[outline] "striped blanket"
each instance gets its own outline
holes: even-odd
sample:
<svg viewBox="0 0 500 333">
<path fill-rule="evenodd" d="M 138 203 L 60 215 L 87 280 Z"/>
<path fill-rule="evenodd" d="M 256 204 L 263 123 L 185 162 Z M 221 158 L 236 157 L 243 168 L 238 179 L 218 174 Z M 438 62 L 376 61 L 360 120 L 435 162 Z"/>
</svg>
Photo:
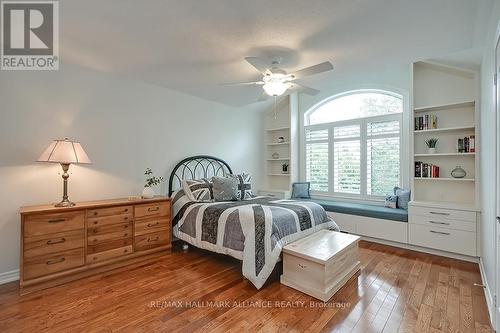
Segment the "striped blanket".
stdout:
<svg viewBox="0 0 500 333">
<path fill-rule="evenodd" d="M 327 228 L 338 231 L 337 225 L 327 215 L 324 209 L 319 205 L 312 202 L 287 200 L 276 200 L 265 197 L 257 197 L 247 200 L 228 202 L 203 202 L 183 201 L 177 202 L 174 196 L 174 221 L 175 225 L 173 231 L 175 236 L 197 247 L 219 253 L 230 255 L 242 261 L 243 275 L 253 283 L 257 289 L 261 288 L 273 270 L 280 258 L 281 250 L 285 245 L 321 229 Z"/>
</svg>

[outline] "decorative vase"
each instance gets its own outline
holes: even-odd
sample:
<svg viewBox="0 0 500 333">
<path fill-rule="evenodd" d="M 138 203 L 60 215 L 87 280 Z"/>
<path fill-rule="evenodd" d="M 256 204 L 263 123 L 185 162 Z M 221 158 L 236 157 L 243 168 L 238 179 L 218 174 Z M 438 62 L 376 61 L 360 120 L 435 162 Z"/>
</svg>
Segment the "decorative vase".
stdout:
<svg viewBox="0 0 500 333">
<path fill-rule="evenodd" d="M 142 198 L 146 199 L 150 199 L 154 197 L 155 196 L 155 192 L 154 192 L 153 188 L 149 187 L 144 187 L 142 195 Z"/>
<path fill-rule="evenodd" d="M 288 174 L 289 171 L 288 170 L 289 166 L 287 165 L 282 165 L 282 173 L 284 174 Z"/>
<path fill-rule="evenodd" d="M 278 159 L 279 158 L 279 154 L 276 152 L 272 154 L 272 158 L 274 159 Z"/>
<path fill-rule="evenodd" d="M 436 152 L 436 148 L 428 148 L 428 153 L 431 154 L 435 154 Z"/>
<path fill-rule="evenodd" d="M 451 171 L 451 173 L 452 177 L 457 178 L 464 178 L 466 175 L 466 171 L 460 166 L 456 166 L 456 168 Z"/>
<path fill-rule="evenodd" d="M 278 137 L 277 143 L 278 142 L 279 143 L 283 143 L 285 141 L 284 138 L 285 137 Z"/>
</svg>

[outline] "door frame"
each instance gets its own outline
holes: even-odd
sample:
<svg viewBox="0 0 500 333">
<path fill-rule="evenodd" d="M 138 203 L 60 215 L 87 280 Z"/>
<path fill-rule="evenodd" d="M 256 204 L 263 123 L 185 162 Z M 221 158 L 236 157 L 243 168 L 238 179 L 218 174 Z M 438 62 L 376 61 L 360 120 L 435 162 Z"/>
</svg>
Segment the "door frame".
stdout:
<svg viewBox="0 0 500 333">
<path fill-rule="evenodd" d="M 500 125 L 500 61 L 497 60 L 500 58 L 500 22 L 498 22 L 495 38 L 494 58 L 495 70 L 495 111 L 494 115 L 496 128 L 495 133 L 495 152 L 496 156 L 495 159 L 496 187 L 494 195 L 496 205 L 495 209 L 496 221 L 494 221 L 495 227 L 495 263 L 494 282 L 493 309 L 494 313 L 491 319 L 494 329 L 497 329 L 500 322 L 500 308 L 497 299 L 497 295 L 500 295 L 500 275 L 499 271 L 500 267 L 500 218 L 500 201 L 499 203 L 500 195 L 500 134 L 499 136 Z"/>
</svg>

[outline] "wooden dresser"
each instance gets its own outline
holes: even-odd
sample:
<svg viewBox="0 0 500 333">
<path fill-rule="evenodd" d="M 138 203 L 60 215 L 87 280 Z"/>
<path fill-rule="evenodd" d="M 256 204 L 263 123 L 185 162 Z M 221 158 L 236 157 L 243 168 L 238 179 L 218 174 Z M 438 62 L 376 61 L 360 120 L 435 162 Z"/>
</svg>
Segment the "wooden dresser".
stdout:
<svg viewBox="0 0 500 333">
<path fill-rule="evenodd" d="M 171 250 L 171 199 L 166 197 L 156 197 L 152 199 L 137 200 L 117 199 L 76 203 L 75 207 L 60 208 L 49 205 L 21 207 L 21 218 L 20 288 L 22 293 L 45 288 L 118 267 L 142 262 L 160 255 L 166 250 Z"/>
</svg>

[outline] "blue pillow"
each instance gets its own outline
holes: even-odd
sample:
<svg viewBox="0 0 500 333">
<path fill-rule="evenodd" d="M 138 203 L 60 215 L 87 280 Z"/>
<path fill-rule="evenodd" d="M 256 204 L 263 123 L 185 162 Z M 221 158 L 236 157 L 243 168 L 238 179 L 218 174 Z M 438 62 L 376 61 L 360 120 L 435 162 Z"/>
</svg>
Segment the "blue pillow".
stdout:
<svg viewBox="0 0 500 333">
<path fill-rule="evenodd" d="M 397 197 L 397 208 L 408 210 L 408 204 L 410 200 L 411 192 L 410 190 L 405 190 L 401 188 L 396 186 L 395 188 L 394 186 L 394 193 Z"/>
<path fill-rule="evenodd" d="M 296 182 L 292 184 L 292 191 L 291 198 L 294 199 L 310 199 L 310 182 Z"/>
</svg>

